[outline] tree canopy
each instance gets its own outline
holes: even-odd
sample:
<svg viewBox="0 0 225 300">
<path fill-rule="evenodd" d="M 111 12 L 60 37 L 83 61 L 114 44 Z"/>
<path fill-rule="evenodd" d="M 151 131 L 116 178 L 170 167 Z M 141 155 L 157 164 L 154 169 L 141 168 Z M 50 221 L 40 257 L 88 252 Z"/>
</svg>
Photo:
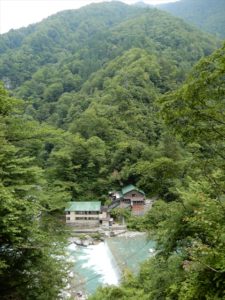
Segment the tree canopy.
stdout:
<svg viewBox="0 0 225 300">
<path fill-rule="evenodd" d="M 98 291 L 91 299 L 221 299 L 224 295 L 224 232 L 224 114 L 224 47 L 209 55 L 222 44 L 219 40 L 200 31 L 178 19 L 156 9 L 126 5 L 121 3 L 112 2 L 91 5 L 78 10 L 59 13 L 38 24 L 0 35 L 0 77 L 8 91 L 1 84 L 0 91 L 0 242 L 0 290 L 2 299 L 57 299 L 64 282 L 63 277 L 67 275 L 59 259 L 63 251 L 65 237 L 62 218 L 65 203 L 71 199 L 88 200 L 100 199 L 104 203 L 107 198 L 108 191 L 126 184 L 134 184 L 145 190 L 147 196 L 156 196 L 158 200 L 152 210 L 144 217 L 137 220 L 129 216 L 129 227 L 148 230 L 157 243 L 157 256 L 145 263 L 137 276 L 127 273 L 121 286 L 117 288 L 110 287 Z"/>
<path fill-rule="evenodd" d="M 212 34 L 216 34 L 218 37 L 223 38 L 225 37 L 225 17 L 224 19 L 225 11 L 225 4 L 223 0 L 180 0 L 179 2 L 171 3 L 160 5 L 158 7 L 169 12 L 178 17 L 182 18 L 186 21 L 195 25 L 201 29 Z"/>
<path fill-rule="evenodd" d="M 99 289 L 90 299 L 104 299 L 108 300 L 117 299 L 161 299 L 183 299 L 187 300 L 200 299 L 224 299 L 225 295 L 224 282 L 225 267 L 224 246 L 225 219 L 224 188 L 224 126 L 223 109 L 224 105 L 225 45 L 209 57 L 201 60 L 194 69 L 183 86 L 179 89 L 160 98 L 159 102 L 160 114 L 171 133 L 184 142 L 183 146 L 189 154 L 190 164 L 186 166 L 185 179 L 180 187 L 177 187 L 177 196 L 176 201 L 166 202 L 159 199 L 141 222 L 142 228 L 147 229 L 151 238 L 157 241 L 156 255 L 143 264 L 140 272 L 137 276 L 126 274 L 120 287 L 108 287 Z M 170 178 L 174 178 L 173 174 Z"/>
</svg>

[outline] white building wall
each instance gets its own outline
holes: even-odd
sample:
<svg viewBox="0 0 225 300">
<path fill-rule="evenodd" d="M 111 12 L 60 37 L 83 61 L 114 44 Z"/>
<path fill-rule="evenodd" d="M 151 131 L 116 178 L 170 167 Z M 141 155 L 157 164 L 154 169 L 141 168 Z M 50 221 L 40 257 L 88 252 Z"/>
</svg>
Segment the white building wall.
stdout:
<svg viewBox="0 0 225 300">
<path fill-rule="evenodd" d="M 87 223 L 90 224 L 99 224 L 99 219 L 100 215 L 96 212 L 91 212 L 91 214 L 78 214 L 75 212 L 66 212 L 66 223 L 69 224 L 74 224 L 74 223 L 86 225 Z"/>
</svg>

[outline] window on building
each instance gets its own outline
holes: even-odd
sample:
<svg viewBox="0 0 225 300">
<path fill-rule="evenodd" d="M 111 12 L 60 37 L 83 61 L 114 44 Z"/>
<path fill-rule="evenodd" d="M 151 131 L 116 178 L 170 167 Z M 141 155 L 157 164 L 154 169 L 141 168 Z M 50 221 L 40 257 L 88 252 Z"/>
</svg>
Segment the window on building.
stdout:
<svg viewBox="0 0 225 300">
<path fill-rule="evenodd" d="M 70 217 L 68 217 L 65 219 L 69 221 L 70 219 Z"/>
<path fill-rule="evenodd" d="M 132 194 L 132 197 L 135 197 L 136 195 L 137 194 Z"/>
<path fill-rule="evenodd" d="M 70 215 L 70 211 L 67 211 L 67 214 Z"/>
<path fill-rule="evenodd" d="M 128 204 L 130 203 L 130 199 L 123 199 L 124 204 L 125 203 L 129 203 Z"/>
</svg>

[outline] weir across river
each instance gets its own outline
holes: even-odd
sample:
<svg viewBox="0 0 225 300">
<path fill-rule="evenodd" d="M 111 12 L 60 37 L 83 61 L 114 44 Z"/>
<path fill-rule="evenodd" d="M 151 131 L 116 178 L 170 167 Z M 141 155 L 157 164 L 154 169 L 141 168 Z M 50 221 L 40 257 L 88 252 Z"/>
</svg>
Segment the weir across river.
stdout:
<svg viewBox="0 0 225 300">
<path fill-rule="evenodd" d="M 79 284 L 75 287 L 79 290 L 81 290 L 85 293 L 92 294 L 99 286 L 107 284 L 111 285 L 115 285 L 119 284 L 120 278 L 122 273 L 125 268 L 137 272 L 139 269 L 139 265 L 141 262 L 154 254 L 148 250 L 154 248 L 154 242 L 147 239 L 146 234 L 142 233 L 133 233 L 127 232 L 122 235 L 106 239 L 105 242 L 101 242 L 96 245 L 92 245 L 87 247 L 81 247 L 74 244 L 70 246 L 70 254 L 74 259 L 74 264 L 73 271 L 76 277 L 79 278 Z"/>
</svg>

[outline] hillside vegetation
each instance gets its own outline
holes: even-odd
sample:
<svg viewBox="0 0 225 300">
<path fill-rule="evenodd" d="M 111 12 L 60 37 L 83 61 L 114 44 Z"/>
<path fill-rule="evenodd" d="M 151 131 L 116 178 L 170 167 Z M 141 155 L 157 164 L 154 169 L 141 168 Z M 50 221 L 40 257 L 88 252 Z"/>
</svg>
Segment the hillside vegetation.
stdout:
<svg viewBox="0 0 225 300">
<path fill-rule="evenodd" d="M 219 37 L 225 39 L 225 4 L 224 0 L 181 0 L 177 2 L 165 4 L 158 6 L 159 8 L 167 11 L 171 13 L 175 16 L 180 17 L 186 21 L 197 26 L 198 27 L 203 30 L 210 33 L 215 34 Z"/>
<path fill-rule="evenodd" d="M 159 199 L 146 216 L 138 220 L 139 225 L 143 229 L 147 229 L 151 237 L 157 241 L 156 255 L 143 264 L 138 276 L 134 276 L 129 271 L 125 272 L 121 287 L 107 287 L 99 289 L 94 296 L 90 297 L 91 300 L 136 299 L 151 300 L 160 299 L 199 300 L 211 300 L 224 299 L 225 295 L 224 283 L 225 267 L 224 241 L 225 223 L 225 205 L 224 190 L 225 186 L 224 175 L 225 159 L 223 154 L 224 150 L 224 137 L 225 127 L 223 110 L 225 103 L 225 85 L 224 81 L 225 71 L 225 46 L 208 58 L 202 60 L 194 69 L 183 86 L 177 90 L 161 98 L 159 102 L 160 114 L 172 133 L 177 136 L 185 144 L 184 148 L 189 155 L 182 159 L 189 160 L 189 164 L 186 164 L 182 175 L 187 179 L 178 190 L 177 200 L 167 203 Z M 150 164 L 148 174 L 150 183 L 152 166 Z M 172 174 L 170 178 L 175 178 Z"/>
<path fill-rule="evenodd" d="M 38 24 L 10 32 L 0 36 L 0 78 L 5 85 L 0 91 L 1 149 L 0 195 L 2 203 L 0 207 L 0 291 L 2 299 L 45 299 L 54 300 L 59 298 L 59 291 L 65 284 L 66 271 L 57 258 L 62 254 L 64 230 L 61 220 L 65 203 L 70 200 L 107 200 L 108 190 L 132 183 L 143 189 L 148 196 L 157 196 L 158 201 L 151 213 L 144 218 L 130 218 L 129 227 L 149 231 L 158 242 L 159 254 L 147 264 L 139 276 L 146 286 L 141 287 L 139 277 L 129 277 L 120 288 L 98 291 L 97 299 L 152 299 L 217 299 L 215 289 L 211 288 L 212 298 L 204 289 L 210 279 L 218 288 L 218 298 L 222 295 L 223 274 L 224 270 L 222 249 L 223 211 L 220 206 L 223 198 L 223 115 L 219 115 L 223 110 L 224 47 L 210 56 L 220 45 L 220 41 L 209 35 L 164 12 L 150 8 L 130 6 L 117 2 L 90 5 L 75 11 L 66 11 L 52 16 Z M 209 298 L 182 298 L 186 289 L 191 293 L 205 295 Z M 211 222 L 213 230 L 218 229 L 218 246 L 213 244 L 210 231 Z M 198 257 L 198 246 L 207 249 L 208 256 Z M 183 266 L 186 261 L 188 265 L 193 265 L 193 272 L 185 273 Z M 199 210 L 203 216 L 192 229 L 192 225 Z M 149 272 L 155 272 L 154 281 L 149 281 Z M 206 57 L 193 70 L 188 76 L 193 67 L 202 57 Z M 204 262 L 198 266 L 197 260 Z"/>
<path fill-rule="evenodd" d="M 16 96 L 26 101 L 26 114 L 40 122 L 44 122 L 71 132 L 74 137 L 73 145 L 61 148 L 51 145 L 47 166 L 64 188 L 74 198 L 87 198 L 106 195 L 110 186 L 130 182 L 138 183 L 141 178 L 138 162 L 142 157 L 144 161 L 154 160 L 154 153 L 159 145 L 164 132 L 156 114 L 155 100 L 162 94 L 177 87 L 184 79 L 191 68 L 201 57 L 210 53 L 219 45 L 218 41 L 177 19 L 155 9 L 138 8 L 119 3 L 97 5 L 91 5 L 76 11 L 68 11 L 57 14 L 29 29 L 3 35 L 3 43 L 9 44 L 9 40 L 15 40 L 10 36 L 23 36 L 23 42 L 12 49 L 2 54 L 0 58 L 0 75 Z M 153 188 L 152 183 L 144 183 L 142 179 L 144 189 L 152 194 L 158 193 L 160 188 L 169 196 L 168 187 Z M 57 37 L 52 33 L 54 28 L 60 28 L 57 32 Z"/>
</svg>

